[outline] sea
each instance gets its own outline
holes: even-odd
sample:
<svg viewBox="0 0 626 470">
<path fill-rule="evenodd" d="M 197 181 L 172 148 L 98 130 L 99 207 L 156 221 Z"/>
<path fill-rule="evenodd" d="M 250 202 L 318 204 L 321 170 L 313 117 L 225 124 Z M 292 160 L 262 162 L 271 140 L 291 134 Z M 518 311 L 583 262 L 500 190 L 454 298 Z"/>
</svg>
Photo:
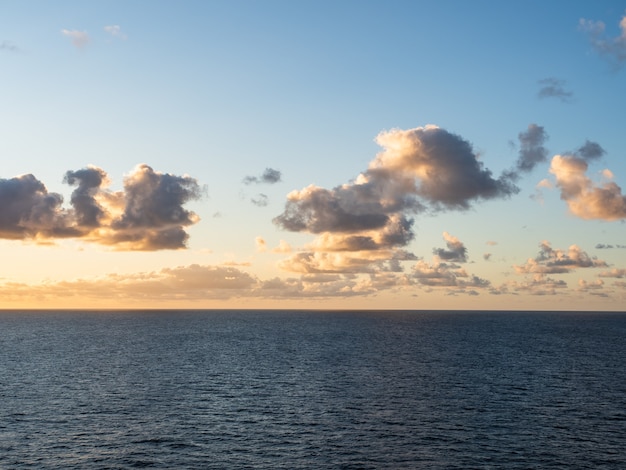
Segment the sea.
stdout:
<svg viewBox="0 0 626 470">
<path fill-rule="evenodd" d="M 248 311 L 224 310 L 136 311 L 0 311 L 0 469 L 15 469 L 455 469 L 626 469 L 626 314 L 591 312 L 329 311 Z"/>
</svg>

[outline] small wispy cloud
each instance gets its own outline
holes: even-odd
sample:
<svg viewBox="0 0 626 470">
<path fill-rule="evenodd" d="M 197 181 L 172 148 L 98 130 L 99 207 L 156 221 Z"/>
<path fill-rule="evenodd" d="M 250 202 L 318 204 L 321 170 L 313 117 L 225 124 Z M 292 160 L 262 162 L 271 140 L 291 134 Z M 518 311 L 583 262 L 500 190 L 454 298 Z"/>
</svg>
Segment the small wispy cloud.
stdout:
<svg viewBox="0 0 626 470">
<path fill-rule="evenodd" d="M 256 196 L 257 197 L 251 198 L 251 202 L 255 205 L 259 207 L 266 207 L 269 203 L 269 199 L 267 195 L 260 193 Z"/>
<path fill-rule="evenodd" d="M 573 93 L 565 88 L 566 82 L 565 80 L 549 77 L 538 81 L 540 88 L 537 95 L 540 99 L 549 98 L 554 98 L 558 99 L 562 102 L 568 103 L 572 101 Z"/>
<path fill-rule="evenodd" d="M 620 34 L 615 37 L 607 37 L 606 32 L 606 25 L 601 21 L 589 20 L 582 17 L 579 21 L 579 29 L 587 34 L 591 44 L 596 52 L 611 62 L 615 68 L 619 68 L 626 63 L 626 14 L 621 19 L 619 24 Z"/>
<path fill-rule="evenodd" d="M 86 46 L 90 42 L 90 38 L 87 32 L 85 31 L 74 30 L 62 29 L 60 33 L 71 39 L 73 45 L 78 48 L 82 48 Z"/>
<path fill-rule="evenodd" d="M 19 47 L 12 42 L 7 40 L 3 40 L 0 44 L 0 51 L 14 52 L 18 52 L 20 51 Z"/>
<path fill-rule="evenodd" d="M 269 184 L 274 184 L 280 182 L 282 176 L 280 171 L 271 168 L 267 168 L 261 176 L 247 176 L 243 179 L 243 183 L 248 185 L 251 184 L 262 184 L 260 183 Z"/>
<path fill-rule="evenodd" d="M 118 25 L 108 25 L 103 28 L 105 32 L 116 38 L 123 40 L 127 40 L 127 35 L 121 31 L 121 27 Z"/>
</svg>

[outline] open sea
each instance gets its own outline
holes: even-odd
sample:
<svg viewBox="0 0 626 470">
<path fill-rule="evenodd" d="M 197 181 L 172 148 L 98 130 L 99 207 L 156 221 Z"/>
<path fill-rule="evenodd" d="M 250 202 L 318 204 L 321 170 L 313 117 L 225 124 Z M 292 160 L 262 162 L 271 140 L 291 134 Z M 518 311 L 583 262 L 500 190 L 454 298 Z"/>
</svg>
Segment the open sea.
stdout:
<svg viewBox="0 0 626 470">
<path fill-rule="evenodd" d="M 0 469 L 119 469 L 144 468 L 195 469 L 626 469 L 626 314 L 609 313 L 501 312 L 442 312 L 232 311 L 75 311 L 0 312 Z"/>
</svg>

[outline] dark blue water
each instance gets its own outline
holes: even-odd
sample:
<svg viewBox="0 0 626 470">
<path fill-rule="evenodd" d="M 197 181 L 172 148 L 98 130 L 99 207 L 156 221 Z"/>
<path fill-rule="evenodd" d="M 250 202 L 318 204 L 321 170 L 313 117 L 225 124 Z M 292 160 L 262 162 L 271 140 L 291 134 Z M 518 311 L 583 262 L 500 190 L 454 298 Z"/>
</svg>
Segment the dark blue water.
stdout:
<svg viewBox="0 0 626 470">
<path fill-rule="evenodd" d="M 626 315 L 593 313 L 313 312 L 170 312 L 0 312 L 0 468 L 244 468 L 389 469 L 412 468 L 611 468 L 626 468 Z"/>
</svg>

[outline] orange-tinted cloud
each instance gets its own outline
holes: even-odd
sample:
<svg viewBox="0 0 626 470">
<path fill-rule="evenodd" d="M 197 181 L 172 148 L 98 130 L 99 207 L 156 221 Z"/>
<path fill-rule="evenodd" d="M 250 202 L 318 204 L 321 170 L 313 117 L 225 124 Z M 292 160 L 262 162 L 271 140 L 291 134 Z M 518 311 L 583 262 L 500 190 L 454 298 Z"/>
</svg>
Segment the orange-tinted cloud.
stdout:
<svg viewBox="0 0 626 470">
<path fill-rule="evenodd" d="M 89 167 L 65 173 L 65 182 L 76 187 L 70 198 L 71 208 L 64 208 L 62 195 L 55 193 L 49 193 L 43 183 L 30 174 L 7 179 L 0 179 L 0 238 L 50 240 L 57 238 L 74 237 L 127 250 L 151 250 L 184 248 L 188 235 L 183 228 L 198 222 L 197 215 L 185 209 L 184 204 L 191 200 L 201 197 L 201 189 L 196 180 L 188 176 L 179 176 L 157 172 L 147 165 L 141 163 L 125 178 L 123 191 L 114 192 L 107 190 L 108 176 L 101 168 Z"/>
<path fill-rule="evenodd" d="M 316 234 L 317 238 L 303 252 L 295 254 L 280 265 L 285 269 L 297 272 L 393 272 L 401 270 L 400 262 L 415 259 L 415 256 L 402 249 L 414 239 L 413 216 L 426 211 L 466 210 L 479 200 L 507 197 L 519 191 L 508 175 L 494 178 L 489 170 L 484 168 L 468 141 L 434 125 L 406 130 L 396 129 L 380 133 L 376 140 L 382 150 L 369 165 L 354 181 L 329 189 L 312 185 L 289 193 L 284 212 L 274 219 L 274 223 L 285 230 Z"/>
<path fill-rule="evenodd" d="M 583 219 L 598 219 L 608 221 L 620 220 L 626 218 L 626 198 L 617 184 L 610 180 L 612 173 L 604 171 L 604 177 L 608 180 L 596 185 L 587 175 L 588 164 L 583 158 L 570 155 L 555 155 L 552 160 L 550 171 L 556 178 L 556 185 L 560 190 L 562 199 L 566 202 L 571 213 Z"/>
</svg>

